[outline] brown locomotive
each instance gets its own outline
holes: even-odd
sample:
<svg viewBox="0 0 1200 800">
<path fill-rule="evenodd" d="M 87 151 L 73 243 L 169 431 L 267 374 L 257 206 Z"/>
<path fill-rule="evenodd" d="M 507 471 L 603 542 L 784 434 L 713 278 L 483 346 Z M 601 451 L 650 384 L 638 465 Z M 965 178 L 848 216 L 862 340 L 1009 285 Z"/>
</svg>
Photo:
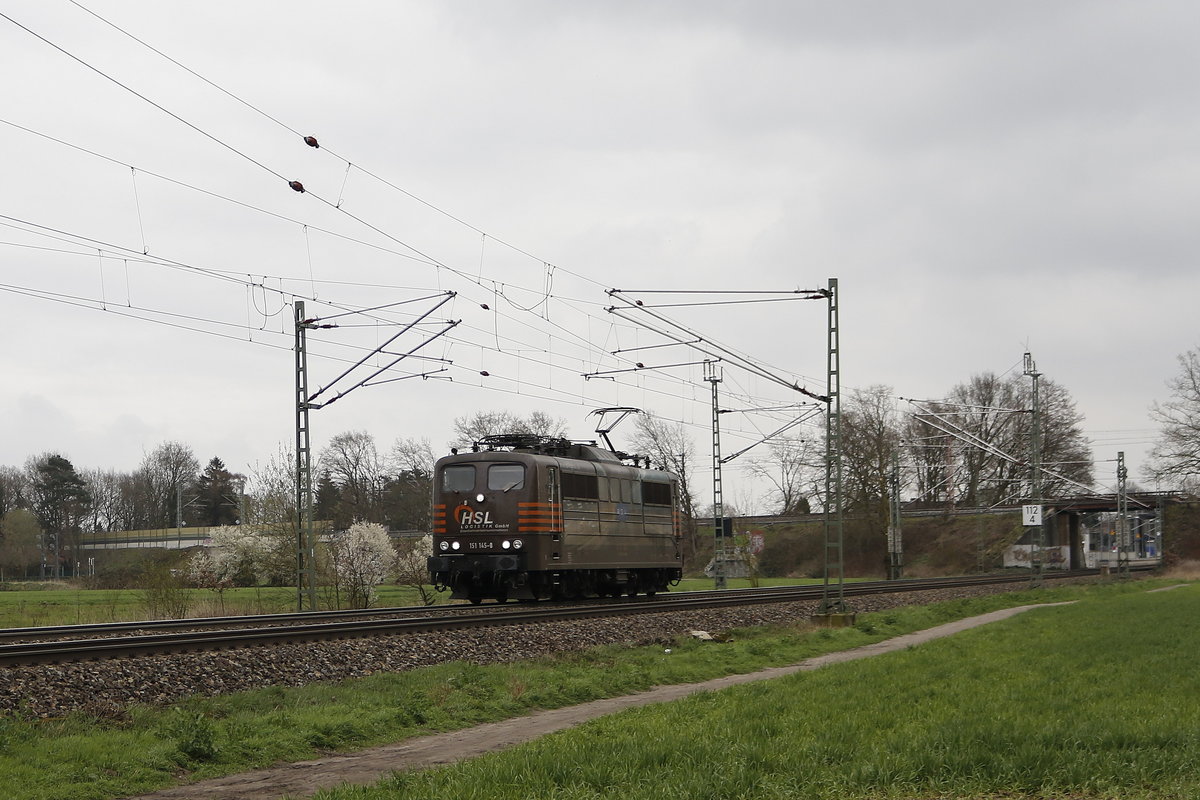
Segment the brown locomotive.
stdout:
<svg viewBox="0 0 1200 800">
<path fill-rule="evenodd" d="M 479 603 L 485 598 L 535 600 L 645 593 L 651 595 L 677 582 L 682 576 L 681 525 L 677 475 L 624 463 L 623 455 L 590 443 L 529 435 L 485 437 L 471 452 L 447 456 L 436 462 L 433 499 L 434 553 L 427 561 L 432 583 L 439 589 L 452 589 L 452 597 Z"/>
</svg>

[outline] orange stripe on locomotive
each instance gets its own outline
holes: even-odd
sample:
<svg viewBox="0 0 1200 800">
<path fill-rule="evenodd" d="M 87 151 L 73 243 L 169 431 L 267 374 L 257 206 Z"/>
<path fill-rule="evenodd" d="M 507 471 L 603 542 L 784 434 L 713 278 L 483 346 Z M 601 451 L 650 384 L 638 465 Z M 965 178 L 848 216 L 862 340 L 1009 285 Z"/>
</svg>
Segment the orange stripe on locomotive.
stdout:
<svg viewBox="0 0 1200 800">
<path fill-rule="evenodd" d="M 518 532 L 527 533 L 547 532 L 552 533 L 562 531 L 563 523 L 561 504 L 557 503 L 533 502 L 518 502 Z"/>
</svg>

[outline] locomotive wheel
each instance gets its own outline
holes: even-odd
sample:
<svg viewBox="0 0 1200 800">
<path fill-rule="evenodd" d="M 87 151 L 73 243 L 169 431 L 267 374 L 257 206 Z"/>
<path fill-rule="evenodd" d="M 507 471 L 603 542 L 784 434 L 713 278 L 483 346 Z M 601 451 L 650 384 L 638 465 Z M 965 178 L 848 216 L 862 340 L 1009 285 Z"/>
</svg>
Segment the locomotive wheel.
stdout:
<svg viewBox="0 0 1200 800">
<path fill-rule="evenodd" d="M 469 602 L 473 605 L 480 605 L 482 601 L 482 597 L 476 595 L 472 595 L 468 597 Z"/>
</svg>

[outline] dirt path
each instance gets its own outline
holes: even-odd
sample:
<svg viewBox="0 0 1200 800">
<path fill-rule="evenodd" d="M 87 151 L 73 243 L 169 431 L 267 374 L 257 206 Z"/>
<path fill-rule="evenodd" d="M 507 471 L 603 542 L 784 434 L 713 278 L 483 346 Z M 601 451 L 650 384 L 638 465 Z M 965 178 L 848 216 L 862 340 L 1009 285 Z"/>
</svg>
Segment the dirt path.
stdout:
<svg viewBox="0 0 1200 800">
<path fill-rule="evenodd" d="M 1030 605 L 1006 609 L 949 623 L 851 650 L 827 654 L 794 665 L 766 669 L 752 673 L 728 676 L 700 683 L 658 687 L 645 692 L 556 709 L 458 731 L 432 735 L 349 754 L 342 754 L 214 779 L 143 795 L 128 800 L 278 800 L 286 795 L 307 796 L 320 789 L 343 784 L 370 784 L 394 770 L 418 769 L 456 762 L 519 744 L 625 708 L 675 700 L 699 691 L 710 691 L 895 651 L 1015 615 L 1031 608 L 1046 607 Z"/>
</svg>

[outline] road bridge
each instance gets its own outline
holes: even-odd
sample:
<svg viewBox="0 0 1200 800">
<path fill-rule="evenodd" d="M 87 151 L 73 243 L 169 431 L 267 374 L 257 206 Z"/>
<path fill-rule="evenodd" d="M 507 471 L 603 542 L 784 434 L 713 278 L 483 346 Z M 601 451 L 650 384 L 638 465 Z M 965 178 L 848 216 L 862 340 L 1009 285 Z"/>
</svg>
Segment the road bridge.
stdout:
<svg viewBox="0 0 1200 800">
<path fill-rule="evenodd" d="M 1119 497 L 1114 494 L 1091 494 L 1049 499 L 1042 502 L 1045 528 L 1044 559 L 1047 567 L 1068 569 L 1097 568 L 1116 564 L 1118 560 L 1117 516 L 1120 511 Z M 1132 564 L 1159 560 L 1162 550 L 1162 520 L 1166 506 L 1190 500 L 1187 496 L 1173 492 L 1131 492 L 1126 494 L 1130 537 L 1129 559 Z M 1030 528 L 1005 556 L 1005 566 L 1027 566 L 1031 557 L 1033 528 Z"/>
</svg>

